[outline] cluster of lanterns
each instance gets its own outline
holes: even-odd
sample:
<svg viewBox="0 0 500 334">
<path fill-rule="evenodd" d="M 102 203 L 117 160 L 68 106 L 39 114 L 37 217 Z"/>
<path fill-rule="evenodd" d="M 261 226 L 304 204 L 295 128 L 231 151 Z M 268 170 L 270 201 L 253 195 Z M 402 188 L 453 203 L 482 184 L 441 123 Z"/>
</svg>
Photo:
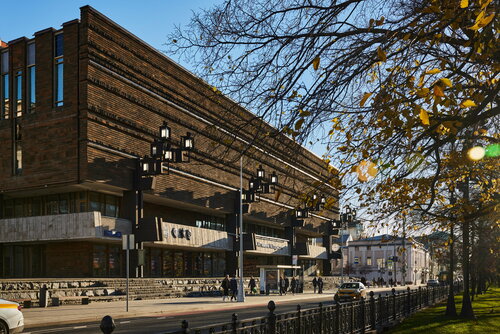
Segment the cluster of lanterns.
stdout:
<svg viewBox="0 0 500 334">
<path fill-rule="evenodd" d="M 156 175 L 161 174 L 164 163 L 177 162 L 189 162 L 190 158 L 190 151 L 192 151 L 194 147 L 194 140 L 189 131 L 185 136 L 181 136 L 181 141 L 180 148 L 172 148 L 171 139 L 171 130 L 165 121 L 159 128 L 159 140 L 157 139 L 151 144 L 150 155 L 140 159 L 140 171 L 142 175 Z"/>
<path fill-rule="evenodd" d="M 273 171 L 267 179 L 265 171 L 261 164 L 257 170 L 257 177 L 252 176 L 249 181 L 248 188 L 250 189 L 242 191 L 242 203 L 253 203 L 256 199 L 256 194 L 271 194 L 275 192 L 275 188 L 278 183 L 278 175 Z"/>
</svg>

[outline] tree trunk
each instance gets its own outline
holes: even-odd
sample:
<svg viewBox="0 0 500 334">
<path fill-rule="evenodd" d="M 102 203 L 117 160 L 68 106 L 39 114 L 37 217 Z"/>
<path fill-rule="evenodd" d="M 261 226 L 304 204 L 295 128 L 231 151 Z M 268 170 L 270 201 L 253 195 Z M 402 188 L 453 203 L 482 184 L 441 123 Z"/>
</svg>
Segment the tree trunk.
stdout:
<svg viewBox="0 0 500 334">
<path fill-rule="evenodd" d="M 450 255 L 450 260 L 448 280 L 449 288 L 448 294 L 447 305 L 445 315 L 447 316 L 456 317 L 457 315 L 455 302 L 454 297 L 454 285 L 453 287 L 454 279 L 454 222 L 452 222 L 450 226 L 450 245 L 449 249 Z"/>
<path fill-rule="evenodd" d="M 463 243 L 463 252 L 462 257 L 464 280 L 464 291 L 462 303 L 462 308 L 460 314 L 461 318 L 471 319 L 475 319 L 475 317 L 471 302 L 470 295 L 470 261 L 469 257 L 470 253 L 470 217 L 468 213 L 464 213 L 464 220 L 462 225 Z M 464 187 L 463 192 L 467 205 L 469 201 L 469 191 L 468 187 L 469 185 L 467 180 Z"/>
</svg>

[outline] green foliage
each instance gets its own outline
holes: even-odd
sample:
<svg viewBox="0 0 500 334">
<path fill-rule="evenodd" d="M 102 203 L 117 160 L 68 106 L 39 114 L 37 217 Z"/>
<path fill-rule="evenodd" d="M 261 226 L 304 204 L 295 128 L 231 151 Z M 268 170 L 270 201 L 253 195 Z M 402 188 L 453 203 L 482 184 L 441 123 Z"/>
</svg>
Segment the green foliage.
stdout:
<svg viewBox="0 0 500 334">
<path fill-rule="evenodd" d="M 405 320 L 399 325 L 389 331 L 387 331 L 391 334 L 454 334 L 485 333 L 500 333 L 500 311 L 498 307 L 500 304 L 500 288 L 490 288 L 486 294 L 477 296 L 473 304 L 474 310 L 477 320 L 467 320 L 456 318 L 450 318 L 445 316 L 446 302 L 422 311 Z M 462 296 L 455 296 L 456 306 L 461 305 L 462 300 Z"/>
</svg>

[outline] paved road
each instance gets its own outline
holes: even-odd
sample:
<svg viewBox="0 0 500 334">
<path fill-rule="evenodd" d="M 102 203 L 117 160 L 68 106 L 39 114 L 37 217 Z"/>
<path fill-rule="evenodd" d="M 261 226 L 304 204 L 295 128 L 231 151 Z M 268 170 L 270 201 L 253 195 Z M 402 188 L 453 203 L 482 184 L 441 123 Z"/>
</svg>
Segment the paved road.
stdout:
<svg viewBox="0 0 500 334">
<path fill-rule="evenodd" d="M 207 309 L 201 312 L 189 312 L 189 306 L 192 302 L 187 298 L 179 307 L 185 307 L 186 311 L 185 313 L 178 315 L 163 314 L 152 317 L 145 317 L 123 318 L 115 321 L 116 327 L 114 333 L 122 334 L 129 333 L 164 333 L 172 331 L 179 330 L 182 320 L 188 320 L 190 328 L 225 322 L 230 322 L 232 313 L 238 313 L 239 320 L 265 316 L 268 311 L 266 307 L 258 306 L 260 307 L 241 308 L 234 310 L 226 310 L 220 311 Z M 66 325 L 60 325 L 45 327 L 34 327 L 26 329 L 24 333 L 37 334 L 62 333 L 74 333 L 78 334 L 97 333 L 101 333 L 98 322 L 87 322 L 85 323 L 77 323 Z M 322 302 L 325 306 L 333 304 L 333 295 L 316 295 L 312 298 L 280 303 L 275 310 L 276 314 L 295 311 L 298 303 L 304 309 L 317 307 L 319 302 Z M 391 289 L 387 289 L 377 291 L 376 295 L 387 293 Z M 242 306 L 238 303 L 234 303 L 235 308 Z M 398 290 L 405 290 L 405 288 L 398 288 Z"/>
</svg>

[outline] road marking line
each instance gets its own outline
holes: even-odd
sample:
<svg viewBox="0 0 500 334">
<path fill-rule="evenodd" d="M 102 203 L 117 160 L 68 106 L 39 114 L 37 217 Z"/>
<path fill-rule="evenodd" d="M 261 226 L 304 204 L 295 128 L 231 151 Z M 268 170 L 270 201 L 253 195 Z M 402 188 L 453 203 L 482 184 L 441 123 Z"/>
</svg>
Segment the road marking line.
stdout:
<svg viewBox="0 0 500 334">
<path fill-rule="evenodd" d="M 74 329 L 80 329 L 87 328 L 87 326 L 85 325 L 83 326 L 76 326 L 72 328 Z"/>
<path fill-rule="evenodd" d="M 119 324 L 124 324 L 132 322 L 130 321 L 123 321 L 119 322 Z"/>
<path fill-rule="evenodd" d="M 160 317 L 156 319 L 161 320 L 166 319 L 166 317 L 165 317 Z"/>
</svg>

